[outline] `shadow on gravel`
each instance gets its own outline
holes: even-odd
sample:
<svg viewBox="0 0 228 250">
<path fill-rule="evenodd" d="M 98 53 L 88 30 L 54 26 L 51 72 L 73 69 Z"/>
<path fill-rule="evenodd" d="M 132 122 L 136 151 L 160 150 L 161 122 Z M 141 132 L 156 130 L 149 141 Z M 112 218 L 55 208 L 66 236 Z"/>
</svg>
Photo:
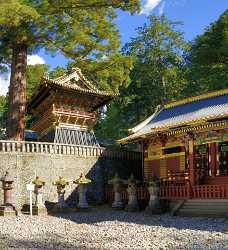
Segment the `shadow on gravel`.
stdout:
<svg viewBox="0 0 228 250">
<path fill-rule="evenodd" d="M 116 211 L 111 209 L 102 211 L 103 210 L 96 209 L 96 211 L 78 212 L 66 214 L 55 214 L 51 216 L 53 216 L 66 219 L 74 222 L 78 224 L 98 224 L 104 222 L 112 221 L 116 221 L 125 223 L 152 226 L 159 226 L 169 228 L 185 229 L 194 230 L 209 231 L 224 232 L 228 232 L 228 221 L 223 218 L 217 218 L 195 217 L 185 217 L 171 216 L 167 214 L 157 215 L 149 215 L 142 212 L 134 212 Z"/>
<path fill-rule="evenodd" d="M 77 244 L 68 242 L 64 242 L 65 240 L 61 235 L 51 234 L 42 234 L 42 238 L 38 239 L 39 234 L 38 236 L 37 234 L 37 238 L 32 239 L 22 240 L 12 238 L 7 235 L 0 235 L 0 245 L 1 243 L 0 249 L 38 249 L 42 250 L 65 249 L 83 249 L 87 250 L 91 249 L 88 245 L 88 239 L 82 237 L 81 235 L 81 242 L 77 242 Z M 98 248 L 101 249 L 103 248 Z"/>
</svg>

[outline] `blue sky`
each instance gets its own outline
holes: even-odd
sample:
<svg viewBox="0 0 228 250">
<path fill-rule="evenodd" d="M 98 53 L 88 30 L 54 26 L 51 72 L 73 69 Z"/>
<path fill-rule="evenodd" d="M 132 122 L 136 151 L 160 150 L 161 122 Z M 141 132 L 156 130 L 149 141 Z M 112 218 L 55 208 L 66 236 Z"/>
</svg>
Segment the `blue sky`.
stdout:
<svg viewBox="0 0 228 250">
<path fill-rule="evenodd" d="M 136 28 L 143 25 L 146 21 L 147 17 L 150 13 L 158 15 L 165 14 L 170 20 L 177 21 L 182 21 L 183 25 L 179 28 L 184 32 L 184 36 L 186 40 L 191 40 L 198 35 L 203 33 L 204 29 L 212 22 L 218 19 L 221 14 L 228 8 L 228 0 L 142 0 L 142 9 L 141 13 L 133 16 L 126 12 L 118 11 L 118 17 L 116 23 L 120 31 L 122 45 L 123 45 L 136 35 Z M 46 63 L 50 65 L 52 69 L 58 66 L 65 66 L 67 63 L 67 59 L 63 56 L 59 54 L 57 56 L 53 57 L 44 53 L 44 51 L 40 51 L 37 55 L 30 56 L 29 61 L 30 64 L 42 63 Z M 7 90 L 8 90 L 9 76 L 4 77 L 0 76 L 0 94 L 6 94 Z"/>
<path fill-rule="evenodd" d="M 228 0 L 143 0 L 142 3 L 142 10 L 140 14 L 136 15 L 131 15 L 125 12 L 119 11 L 119 15 L 116 22 L 120 31 L 122 45 L 129 41 L 131 37 L 135 37 L 136 33 L 135 29 L 138 27 L 143 25 L 147 20 L 147 16 L 151 13 L 158 15 L 165 14 L 171 20 L 179 21 L 183 22 L 183 26 L 179 28 L 184 32 L 184 36 L 186 40 L 192 40 L 197 35 L 201 34 L 205 28 L 207 26 L 212 22 L 218 19 L 221 14 L 228 8 Z M 53 68 L 59 65 L 62 66 L 66 65 L 67 61 L 63 56 L 59 55 L 53 58 L 48 55 L 45 55 L 42 51 L 38 54 Z"/>
</svg>

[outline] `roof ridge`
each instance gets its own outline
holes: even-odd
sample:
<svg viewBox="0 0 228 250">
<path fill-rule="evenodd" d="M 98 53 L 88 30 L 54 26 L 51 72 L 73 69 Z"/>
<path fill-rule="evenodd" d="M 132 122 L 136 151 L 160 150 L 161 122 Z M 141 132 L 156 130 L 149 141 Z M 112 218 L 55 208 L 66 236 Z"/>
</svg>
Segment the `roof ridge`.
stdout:
<svg viewBox="0 0 228 250">
<path fill-rule="evenodd" d="M 161 105 L 157 105 L 157 107 L 155 109 L 154 113 L 146 119 L 144 120 L 140 123 L 134 127 L 130 129 L 128 129 L 128 132 L 131 133 L 135 133 L 137 132 L 144 127 L 153 119 L 162 111 L 163 111 L 164 107 Z"/>
<path fill-rule="evenodd" d="M 77 67 L 73 67 L 71 71 L 71 73 L 67 74 L 68 73 L 63 74 L 63 75 L 53 79 L 48 78 L 50 77 L 42 76 L 41 81 L 43 80 L 50 83 L 58 85 L 63 87 L 70 88 L 78 90 L 89 93 L 93 93 L 98 94 L 109 96 L 118 96 L 119 94 L 112 91 L 102 90 L 100 90 L 95 86 L 85 77 L 81 71 L 81 69 Z M 67 84 L 71 79 L 76 78 L 77 76 L 76 82 L 71 84 Z M 80 86 L 80 84 L 77 84 L 77 81 L 80 81 L 80 79 L 84 86 Z"/>
<path fill-rule="evenodd" d="M 88 84 L 88 81 L 81 72 L 80 68 L 74 67 L 71 70 L 71 72 L 63 74 L 63 75 L 53 79 L 49 79 L 56 83 L 62 84 L 75 85 L 81 89 L 85 89 L 94 90 L 96 89 L 91 85 L 93 84 Z M 80 81 L 82 83 L 83 83 L 84 86 L 80 86 L 76 83 Z M 75 78 L 76 82 L 72 83 L 70 81 Z M 70 82 L 70 84 L 67 83 Z"/>
<path fill-rule="evenodd" d="M 171 102 L 164 105 L 165 110 L 166 109 L 171 108 L 182 105 L 196 101 L 202 100 L 205 99 L 219 96 L 223 95 L 228 94 L 228 88 L 220 90 L 219 90 L 202 94 L 200 95 L 190 97 L 182 99 L 182 100 Z"/>
<path fill-rule="evenodd" d="M 72 68 L 72 70 L 75 70 L 81 78 L 83 81 L 84 79 L 84 84 L 90 89 L 98 91 L 96 90 L 99 90 L 95 87 L 97 86 L 95 86 L 85 77 L 81 71 L 81 69 L 77 67 L 73 67 L 75 68 Z"/>
</svg>

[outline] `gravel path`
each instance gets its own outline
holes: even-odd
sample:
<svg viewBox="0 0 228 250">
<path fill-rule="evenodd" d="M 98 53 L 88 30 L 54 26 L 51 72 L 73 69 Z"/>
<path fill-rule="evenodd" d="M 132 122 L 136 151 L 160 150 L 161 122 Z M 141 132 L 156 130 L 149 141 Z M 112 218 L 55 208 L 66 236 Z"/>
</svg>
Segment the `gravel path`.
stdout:
<svg viewBox="0 0 228 250">
<path fill-rule="evenodd" d="M 0 217 L 0 249 L 98 249 L 160 249 L 198 249 L 206 250 L 209 249 L 228 249 L 228 222 L 223 219 L 191 218 L 177 217 L 172 217 L 167 215 L 157 216 L 149 216 L 142 213 L 128 213 L 120 211 L 103 210 L 105 211 L 87 212 L 79 212 L 66 215 L 39 217 L 24 216 L 5 218 L 7 217 Z"/>
</svg>

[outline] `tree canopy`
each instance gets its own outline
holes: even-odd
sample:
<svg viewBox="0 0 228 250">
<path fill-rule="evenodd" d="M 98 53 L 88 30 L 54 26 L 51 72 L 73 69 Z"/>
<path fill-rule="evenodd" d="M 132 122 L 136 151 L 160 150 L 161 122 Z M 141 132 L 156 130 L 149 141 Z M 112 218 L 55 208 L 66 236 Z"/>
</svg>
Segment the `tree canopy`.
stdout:
<svg viewBox="0 0 228 250">
<path fill-rule="evenodd" d="M 130 11 L 132 13 L 139 10 L 139 0 L 134 0 L 118 1 L 91 0 L 86 1 L 80 0 L 67 0 L 54 2 L 46 0 L 39 1 L 31 0 L 11 0 L 7 1 L 0 1 L 0 9 L 1 13 L 0 22 L 1 29 L 0 30 L 0 51 L 1 65 L 7 64 L 11 64 L 13 43 L 25 43 L 29 53 L 35 52 L 43 47 L 48 52 L 52 53 L 61 52 L 75 63 L 95 78 L 98 77 L 100 82 L 107 88 L 117 90 L 119 84 L 129 81 L 127 74 L 131 64 L 129 58 L 123 57 L 119 52 L 120 43 L 118 31 L 113 21 L 116 17 L 115 9 L 119 8 Z"/>
<path fill-rule="evenodd" d="M 136 37 L 131 39 L 131 42 L 127 43 L 123 49 L 123 53 L 134 58 L 134 67 L 130 74 L 131 84 L 126 88 L 123 87 L 121 91 L 121 97 L 112 104 L 108 109 L 107 115 L 101 124 L 99 132 L 99 136 L 113 136 L 116 138 L 126 135 L 126 129 L 131 127 L 143 120 L 150 114 L 152 114 L 157 105 L 170 101 L 178 97 L 184 84 L 184 80 L 181 73 L 184 65 L 184 58 L 183 53 L 188 47 L 182 36 L 183 34 L 176 29 L 179 23 L 171 22 L 164 16 L 158 17 L 154 16 L 150 16 L 147 23 L 142 27 L 138 28 Z"/>
<path fill-rule="evenodd" d="M 213 22 L 210 26 L 206 28 L 204 33 L 196 37 L 192 43 L 188 54 L 186 63 L 188 84 L 184 90 L 185 94 L 186 92 L 190 95 L 193 95 L 199 93 L 215 90 L 228 87 L 228 9 L 220 17 L 217 21 Z"/>
<path fill-rule="evenodd" d="M 124 48 L 123 52 L 127 55 L 134 57 L 134 67 L 130 74 L 131 84 L 127 87 L 122 87 L 120 98 L 111 104 L 104 119 L 98 125 L 97 130 L 97 134 L 102 137 L 120 138 L 127 135 L 127 129 L 136 125 L 154 112 L 157 105 L 187 97 L 196 95 L 210 91 L 228 87 L 228 11 L 225 11 L 219 19 L 206 28 L 204 33 L 198 36 L 191 42 L 185 42 L 182 35 L 176 28 L 178 24 L 171 22 L 165 17 L 150 16 L 148 22 L 144 26 L 139 28 L 137 36 L 130 41 Z"/>
</svg>

